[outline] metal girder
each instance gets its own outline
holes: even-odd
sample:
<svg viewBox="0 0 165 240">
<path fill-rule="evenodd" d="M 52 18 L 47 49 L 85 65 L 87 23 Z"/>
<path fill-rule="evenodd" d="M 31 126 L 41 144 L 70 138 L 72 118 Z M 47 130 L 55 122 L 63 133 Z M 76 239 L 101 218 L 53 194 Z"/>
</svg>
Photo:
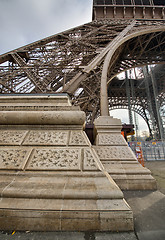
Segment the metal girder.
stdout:
<svg viewBox="0 0 165 240">
<path fill-rule="evenodd" d="M 101 76 L 103 67 L 103 63 L 107 54 L 114 46 L 119 39 L 121 34 L 125 34 L 121 45 L 117 48 L 112 57 L 112 60 L 109 65 L 107 75 L 108 79 L 113 81 L 110 85 L 112 91 L 107 90 L 111 101 L 114 97 L 109 95 L 113 92 L 116 94 L 116 104 L 120 105 L 121 97 L 117 94 L 122 92 L 123 103 L 123 107 L 126 102 L 124 93 L 121 86 L 121 91 L 115 90 L 116 86 L 113 80 L 118 73 L 123 72 L 131 68 L 148 64 L 164 63 L 165 41 L 165 33 L 164 20 L 136 20 L 134 26 L 128 30 L 128 27 L 132 21 L 128 19 L 101 19 L 83 25 L 41 40 L 0 56 L 0 89 L 1 93 L 34 93 L 46 92 L 50 93 L 63 92 L 70 92 L 73 103 L 80 106 L 86 112 L 88 121 L 93 121 L 100 113 L 100 95 Z M 147 104 L 142 102 L 142 97 L 146 101 L 145 93 L 143 95 L 141 89 L 145 87 L 141 80 L 135 87 L 135 100 L 140 107 L 142 116 L 146 119 L 144 109 L 148 110 Z M 163 103 L 164 85 L 161 77 L 156 77 L 158 89 L 158 98 L 162 107 Z"/>
<path fill-rule="evenodd" d="M 15 52 L 16 53 L 12 53 L 11 55 L 13 59 L 18 65 L 18 66 L 21 67 L 22 72 L 23 70 L 27 75 L 27 76 L 32 83 L 36 86 L 37 90 L 41 92 L 45 92 L 47 85 L 45 82 L 41 83 L 40 80 L 40 79 L 36 73 L 35 74 L 34 70 L 28 68 L 28 67 L 25 61 L 19 54 Z"/>
<path fill-rule="evenodd" d="M 139 114 L 145 120 L 147 124 L 149 129 L 150 135 L 160 139 L 164 137 L 161 136 L 163 133 L 165 125 L 163 121 L 163 112 L 161 113 L 164 107 L 165 103 L 164 84 L 165 84 L 164 80 L 165 76 L 165 65 L 159 65 L 155 67 L 154 66 L 153 71 L 155 76 L 154 83 L 152 81 L 148 71 L 143 68 L 143 78 L 137 79 L 139 78 L 129 79 L 130 83 L 133 82 L 134 88 L 134 93 L 131 92 L 131 86 L 126 85 L 126 80 L 113 79 L 109 86 L 108 92 L 109 100 L 109 110 L 116 109 L 128 109 L 130 105 L 132 110 Z M 153 91 L 153 85 L 156 85 L 155 90 L 156 88 L 155 97 Z M 158 116 L 162 123 L 160 127 L 160 122 L 158 122 Z M 127 92 L 127 91 L 129 91 L 129 98 Z M 156 107 L 156 104 L 160 105 Z M 155 105 L 155 101 L 157 102 Z M 158 115 L 159 112 L 159 117 Z"/>
</svg>

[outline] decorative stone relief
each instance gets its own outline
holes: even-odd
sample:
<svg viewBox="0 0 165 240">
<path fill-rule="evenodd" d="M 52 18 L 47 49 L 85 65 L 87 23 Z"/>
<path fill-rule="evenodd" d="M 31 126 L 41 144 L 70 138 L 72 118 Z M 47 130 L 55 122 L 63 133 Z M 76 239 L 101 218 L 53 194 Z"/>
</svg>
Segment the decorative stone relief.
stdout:
<svg viewBox="0 0 165 240">
<path fill-rule="evenodd" d="M 27 169 L 30 170 L 80 170 L 81 156 L 81 149 L 61 148 L 44 148 L 38 149 L 40 148 L 36 149 L 35 149 L 29 162 Z"/>
<path fill-rule="evenodd" d="M 30 153 L 30 150 L 26 149 L 12 148 L 0 148 L 0 169 L 23 169 Z"/>
<path fill-rule="evenodd" d="M 121 134 L 99 134 L 98 137 L 99 141 L 98 142 L 99 145 L 127 145 Z"/>
<path fill-rule="evenodd" d="M 135 159 L 135 157 L 131 150 L 130 151 L 129 147 L 125 146 L 113 147 L 115 146 L 110 146 L 108 147 L 95 147 L 95 149 L 100 159 L 122 159 L 120 160 L 125 159 Z"/>
<path fill-rule="evenodd" d="M 21 145 L 22 142 L 27 132 L 28 131 L 18 130 L 0 130 L 0 145 Z"/>
<path fill-rule="evenodd" d="M 133 159 L 131 158 L 135 159 L 135 157 L 132 151 L 129 147 L 117 147 L 117 149 L 120 149 L 119 154 L 121 157 L 122 158 L 129 159 Z"/>
<path fill-rule="evenodd" d="M 65 146 L 67 145 L 68 133 L 67 131 L 61 131 L 45 130 L 42 130 L 38 131 L 30 131 L 28 135 L 23 144 L 24 145 L 60 145 Z"/>
<path fill-rule="evenodd" d="M 71 131 L 70 139 L 69 141 L 69 145 L 74 146 L 81 146 L 79 145 L 84 146 L 88 146 L 89 144 L 85 138 L 85 136 L 83 132 L 84 131 Z"/>
<path fill-rule="evenodd" d="M 84 149 L 84 165 L 83 169 L 86 170 L 98 170 L 98 168 L 94 159 L 95 156 L 93 154 L 91 150 L 92 149 Z"/>
<path fill-rule="evenodd" d="M 96 147 L 95 149 L 100 159 L 112 159 L 110 158 L 116 159 L 118 158 L 117 149 L 114 147 Z"/>
</svg>

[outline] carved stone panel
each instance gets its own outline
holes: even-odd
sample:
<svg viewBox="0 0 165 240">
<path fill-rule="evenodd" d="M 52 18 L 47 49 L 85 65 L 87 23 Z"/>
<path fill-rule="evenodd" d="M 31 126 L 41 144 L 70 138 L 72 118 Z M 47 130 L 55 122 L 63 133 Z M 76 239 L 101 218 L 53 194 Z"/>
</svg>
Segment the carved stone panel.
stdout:
<svg viewBox="0 0 165 240">
<path fill-rule="evenodd" d="M 98 137 L 98 145 L 121 145 L 119 146 L 123 145 L 127 145 L 127 144 L 124 139 L 122 135 L 120 134 L 110 134 L 112 133 L 107 134 L 103 133 L 105 134 L 99 134 Z"/>
<path fill-rule="evenodd" d="M 26 163 L 31 151 L 31 149 L 21 148 L 16 148 L 12 147 L 10 148 L 0 148 L 0 169 L 23 169 Z"/>
<path fill-rule="evenodd" d="M 94 159 L 95 157 L 93 154 L 91 149 L 84 149 L 84 164 L 83 169 L 86 170 L 98 170 L 98 168 L 96 163 Z"/>
<path fill-rule="evenodd" d="M 85 133 L 84 135 L 83 131 L 71 131 L 69 143 L 70 146 L 88 146 L 89 144 L 89 143 L 86 138 Z"/>
<path fill-rule="evenodd" d="M 36 148 L 33 153 L 27 167 L 28 170 L 80 170 L 81 162 L 81 149 L 63 148 Z"/>
<path fill-rule="evenodd" d="M 22 142 L 24 138 L 27 133 L 27 131 L 21 130 L 0 130 L 0 145 L 21 145 Z"/>
<path fill-rule="evenodd" d="M 58 145 L 65 146 L 67 145 L 68 134 L 68 131 L 49 130 L 40 130 L 38 131 L 30 131 L 23 144 L 24 145 L 55 145 L 60 146 Z"/>
<path fill-rule="evenodd" d="M 100 159 L 109 160 L 107 159 L 123 160 L 127 160 L 131 159 L 131 160 L 135 159 L 135 157 L 133 153 L 129 147 L 125 146 L 118 146 L 120 147 L 114 146 L 116 147 L 112 146 L 108 146 L 110 147 L 95 147 L 95 149 Z"/>
</svg>

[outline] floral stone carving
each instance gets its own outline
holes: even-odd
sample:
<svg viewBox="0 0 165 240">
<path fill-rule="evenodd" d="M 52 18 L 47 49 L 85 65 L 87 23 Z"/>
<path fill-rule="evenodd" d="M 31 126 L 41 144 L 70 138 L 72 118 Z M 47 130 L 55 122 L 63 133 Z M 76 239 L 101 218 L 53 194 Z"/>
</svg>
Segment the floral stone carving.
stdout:
<svg viewBox="0 0 165 240">
<path fill-rule="evenodd" d="M 89 143 L 86 138 L 83 132 L 84 131 L 71 131 L 69 145 L 76 146 L 81 146 L 79 145 L 84 146 L 88 146 L 89 144 Z"/>
<path fill-rule="evenodd" d="M 38 149 L 35 149 L 29 162 L 27 169 L 30 170 L 80 170 L 81 156 L 81 149 L 63 148 L 40 148 L 42 149 L 36 148 Z"/>
<path fill-rule="evenodd" d="M 98 168 L 94 159 L 95 157 L 95 155 L 94 157 L 91 149 L 84 149 L 84 165 L 83 169 L 86 170 L 98 170 Z"/>
<path fill-rule="evenodd" d="M 127 144 L 124 139 L 122 135 L 120 134 L 115 134 L 109 133 L 111 134 L 107 134 L 103 133 L 105 134 L 99 134 L 98 138 L 99 138 L 98 144 L 101 145 L 127 145 Z"/>
<path fill-rule="evenodd" d="M 21 130 L 0 130 L 0 145 L 21 145 L 22 142 L 24 138 L 27 133 L 27 131 Z"/>
<path fill-rule="evenodd" d="M 55 130 L 57 131 L 51 130 L 40 130 L 38 131 L 30 131 L 28 135 L 23 144 L 24 145 L 64 145 L 64 147 L 67 143 L 68 136 L 68 132 L 66 131 L 61 131 Z"/>
<path fill-rule="evenodd" d="M 0 148 L 0 169 L 23 169 L 26 163 L 28 158 L 31 151 L 30 149 L 16 148 L 4 148 L 6 149 Z"/>
<path fill-rule="evenodd" d="M 135 159 L 135 157 L 133 153 L 128 147 L 122 146 L 113 146 L 103 147 L 104 146 L 95 148 L 96 151 L 100 159 L 107 159 L 107 160 L 111 159 L 115 159 L 115 160 L 119 159 L 124 160 L 122 159 L 133 160 Z"/>
</svg>

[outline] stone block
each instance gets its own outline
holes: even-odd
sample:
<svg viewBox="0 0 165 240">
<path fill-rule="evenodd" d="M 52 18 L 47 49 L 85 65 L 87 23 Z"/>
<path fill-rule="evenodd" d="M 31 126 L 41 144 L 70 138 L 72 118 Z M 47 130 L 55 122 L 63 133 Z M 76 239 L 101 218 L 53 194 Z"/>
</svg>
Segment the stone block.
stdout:
<svg viewBox="0 0 165 240">
<path fill-rule="evenodd" d="M 63 147 L 65 148 L 48 147 L 44 147 L 46 148 L 34 148 L 33 152 L 26 168 L 28 170 L 80 170 L 81 166 L 81 149 L 79 148 L 69 148 Z"/>
<path fill-rule="evenodd" d="M 129 147 L 121 134 L 121 121 L 112 117 L 106 117 L 102 116 L 95 120 L 96 136 L 96 145 L 93 147 L 98 155 L 99 158 L 106 170 L 112 177 L 113 179 L 118 185 L 122 190 L 147 190 L 156 189 L 156 183 L 155 179 L 151 176 L 151 172 L 147 169 L 141 166 L 137 160 L 135 155 Z M 138 177 L 141 176 L 141 178 Z"/>
<path fill-rule="evenodd" d="M 2 230 L 56 231 L 100 231 L 113 230 L 124 231 L 132 230 L 133 226 L 132 218 L 133 220 L 132 212 L 123 198 L 123 193 L 110 176 L 103 166 L 95 150 L 91 145 L 86 135 L 82 130 L 85 119 L 85 113 L 72 106 L 67 96 L 45 96 L 0 96 L 0 162 L 0 229 Z M 118 141 L 108 137 L 108 141 L 114 146 Z M 107 141 L 107 137 L 102 136 L 101 142 Z"/>
<path fill-rule="evenodd" d="M 17 145 L 21 145 L 28 131 L 20 130 L 0 130 L 0 146 L 15 145 L 15 146 Z"/>
<path fill-rule="evenodd" d="M 23 143 L 23 145 L 37 146 L 41 145 L 50 146 L 48 145 L 62 146 L 66 146 L 68 141 L 69 136 L 69 132 L 67 130 L 67 132 L 63 130 L 64 131 L 60 130 L 33 130 L 29 131 Z"/>
<path fill-rule="evenodd" d="M 81 130 L 82 131 L 75 130 L 77 131 L 71 131 L 70 136 L 69 142 L 69 146 L 90 146 L 90 142 L 88 138 L 86 137 L 84 132 Z"/>
<path fill-rule="evenodd" d="M 32 149 L 31 148 L 19 147 L 0 147 L 0 169 L 10 169 L 23 170 L 25 166 L 30 154 Z"/>
</svg>

